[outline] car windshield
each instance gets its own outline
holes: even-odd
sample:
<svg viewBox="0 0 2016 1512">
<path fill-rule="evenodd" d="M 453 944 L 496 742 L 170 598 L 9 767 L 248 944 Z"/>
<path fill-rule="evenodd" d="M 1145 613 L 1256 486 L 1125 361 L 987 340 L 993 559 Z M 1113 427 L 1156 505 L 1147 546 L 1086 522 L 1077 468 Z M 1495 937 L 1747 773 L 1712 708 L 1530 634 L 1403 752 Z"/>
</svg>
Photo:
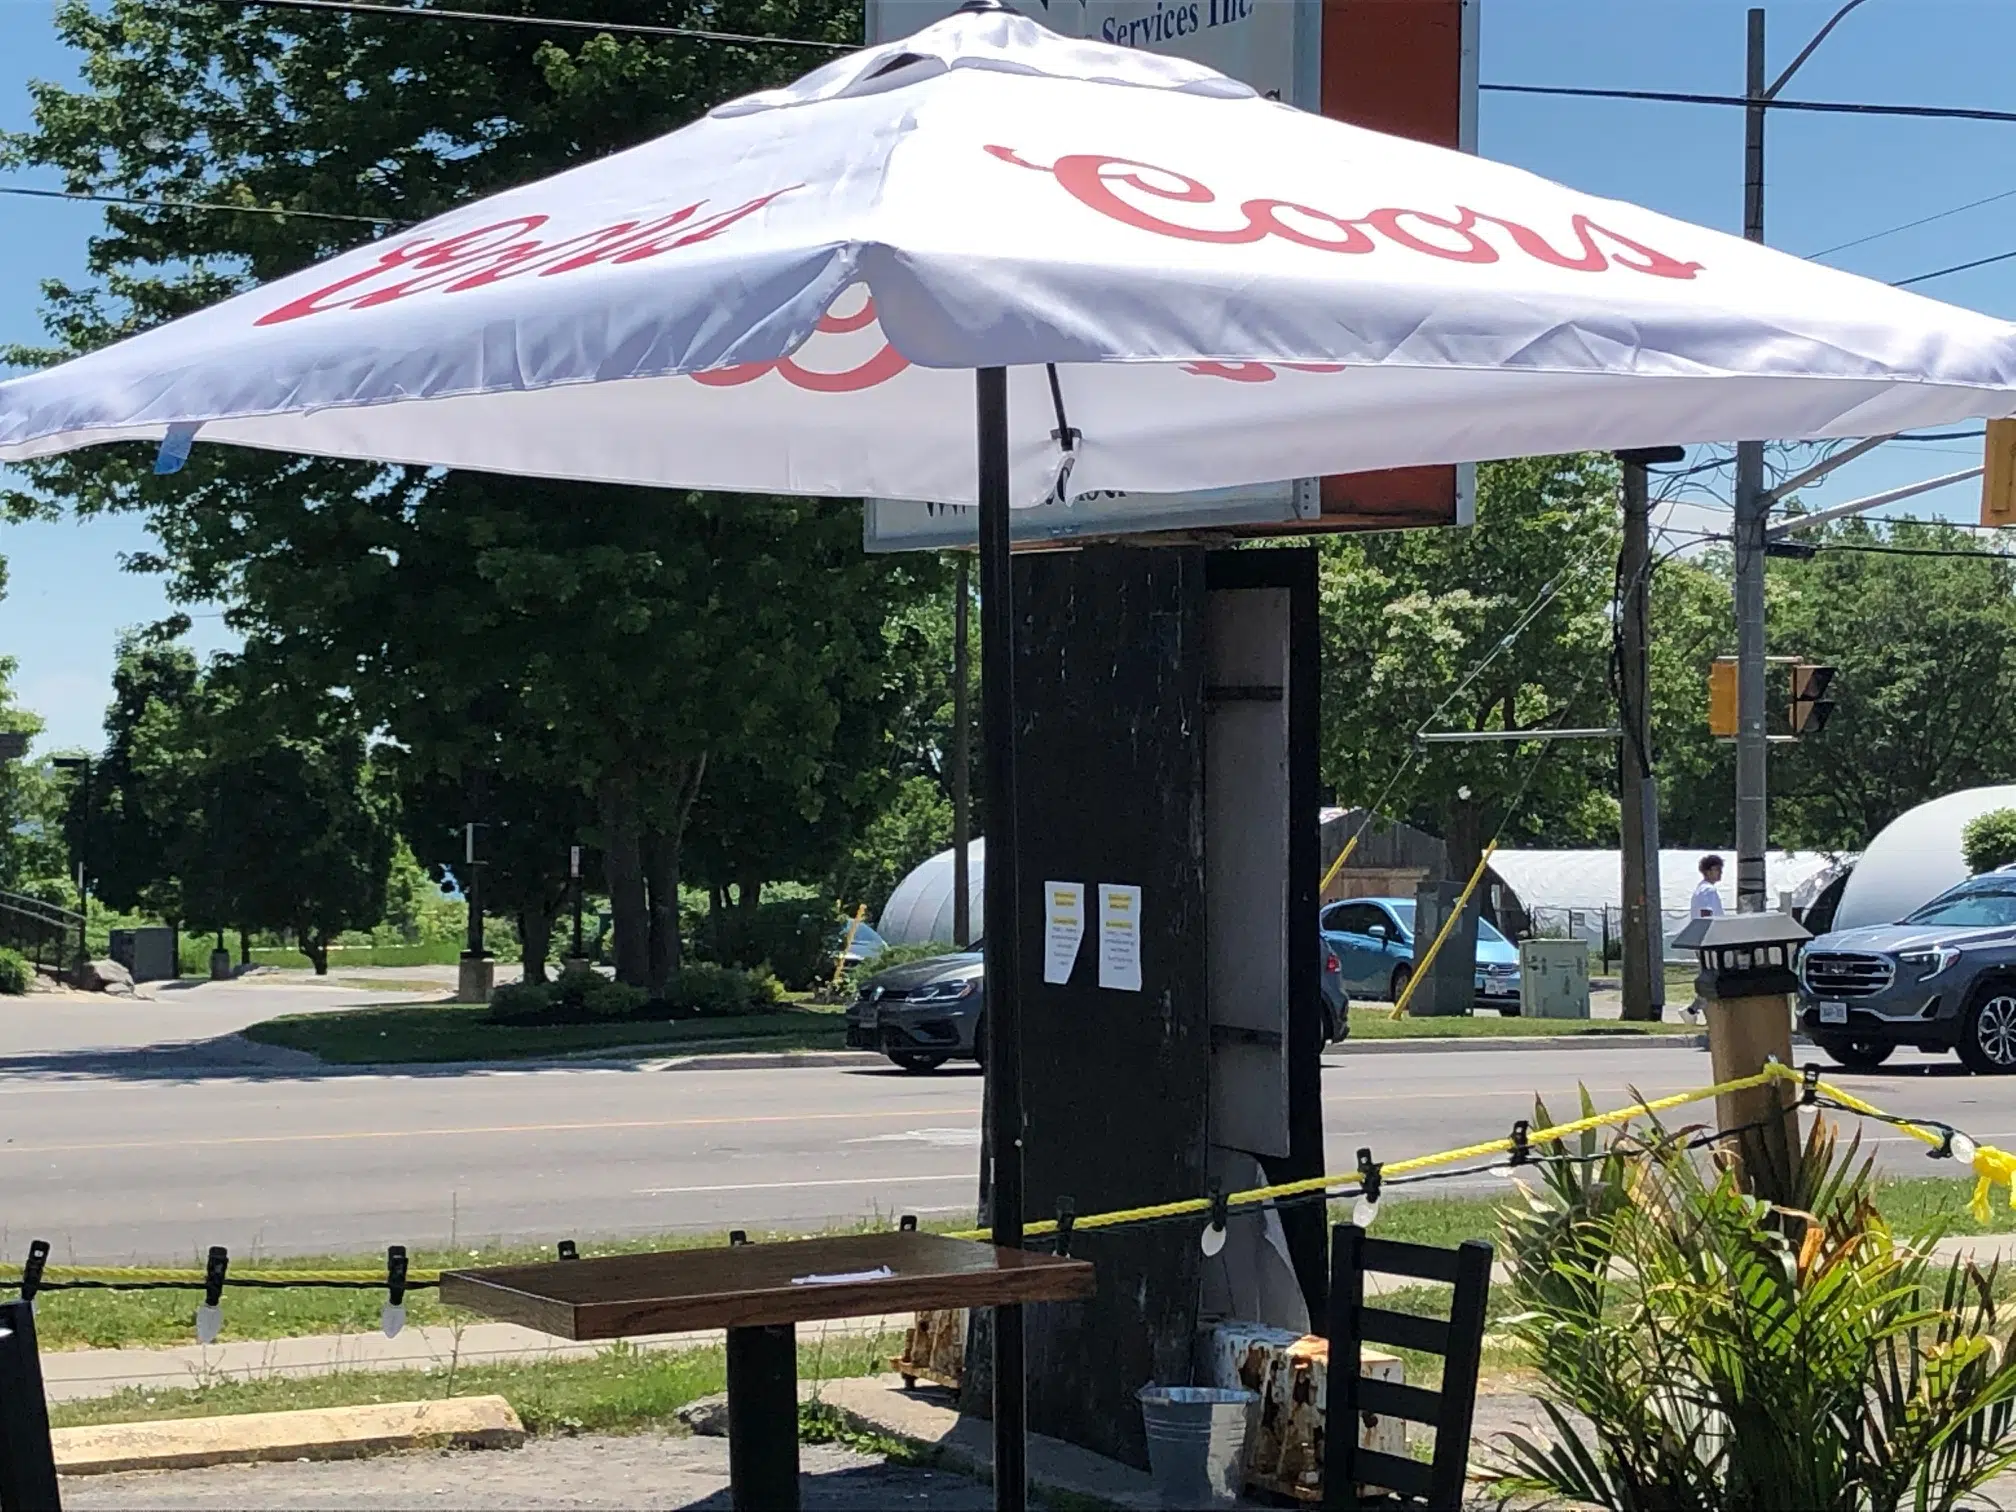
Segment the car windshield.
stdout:
<svg viewBox="0 0 2016 1512">
<path fill-rule="evenodd" d="M 1401 901 L 1390 905 L 1405 930 L 1410 934 L 1414 931 L 1415 905 L 1412 901 Z M 1478 937 L 1480 941 L 1499 944 L 1510 944 L 1508 940 L 1487 921 L 1480 918 L 1478 922 Z"/>
<path fill-rule="evenodd" d="M 1957 889 L 1937 899 L 1901 921 L 1906 924 L 1954 927 L 2003 927 L 2016 925 L 2016 891 L 2005 883 L 2001 886 Z"/>
</svg>

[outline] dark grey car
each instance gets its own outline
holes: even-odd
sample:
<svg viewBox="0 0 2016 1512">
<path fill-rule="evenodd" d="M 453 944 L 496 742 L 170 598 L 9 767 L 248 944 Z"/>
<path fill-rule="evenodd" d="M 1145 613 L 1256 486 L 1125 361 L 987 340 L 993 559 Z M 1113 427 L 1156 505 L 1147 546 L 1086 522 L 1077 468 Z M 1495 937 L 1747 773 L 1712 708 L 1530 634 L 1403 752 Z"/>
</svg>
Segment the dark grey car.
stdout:
<svg viewBox="0 0 2016 1512">
<path fill-rule="evenodd" d="M 1803 1028 L 1830 1058 L 1852 1069 L 1870 1069 L 1885 1062 L 1899 1044 L 1934 1052 L 1955 1051 L 1969 1070 L 1979 1073 L 2016 1073 L 2016 867 L 1978 875 L 1943 894 L 1896 924 L 1844 930 L 1822 935 L 1807 946 L 1800 965 L 1799 1019 Z"/>
<path fill-rule="evenodd" d="M 929 1072 L 952 1059 L 983 1059 L 984 1001 L 984 955 L 977 949 L 899 965 L 868 978 L 846 1014 L 846 1042 L 849 1047 L 881 1051 L 906 1072 Z"/>
<path fill-rule="evenodd" d="M 906 1072 L 929 1073 L 952 1059 L 984 1060 L 984 956 L 978 948 L 890 968 L 866 980 L 846 1014 L 846 1044 L 851 1048 L 881 1051 Z M 1339 1041 L 1349 1036 L 1348 1001 L 1334 951 L 1324 945 L 1321 983 L 1326 1041 Z"/>
</svg>

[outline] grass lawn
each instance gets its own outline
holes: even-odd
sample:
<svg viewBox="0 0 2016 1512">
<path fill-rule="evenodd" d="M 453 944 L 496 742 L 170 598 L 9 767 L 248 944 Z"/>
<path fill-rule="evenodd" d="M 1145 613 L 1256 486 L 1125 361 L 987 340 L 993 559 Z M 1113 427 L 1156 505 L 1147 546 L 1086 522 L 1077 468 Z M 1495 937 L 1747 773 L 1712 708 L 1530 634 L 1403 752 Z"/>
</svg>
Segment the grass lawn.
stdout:
<svg viewBox="0 0 2016 1512">
<path fill-rule="evenodd" d="M 260 1043 L 307 1051 L 332 1064 L 381 1064 L 500 1060 L 644 1045 L 671 1051 L 687 1048 L 786 1050 L 843 1048 L 843 1007 L 787 1006 L 771 1013 L 670 1022 L 633 1021 L 598 1024 L 527 1027 L 489 1024 L 484 1005 L 448 1003 L 405 1003 L 338 1012 L 282 1016 L 252 1025 L 243 1032 Z"/>
<path fill-rule="evenodd" d="M 1491 1011 L 1467 1016 L 1391 1018 L 1388 1006 L 1350 1009 L 1351 1038 L 1358 1040 L 1475 1037 L 1520 1037 L 1582 1035 L 1614 1037 L 1703 1033 L 1700 1027 L 1682 1022 L 1628 1023 L 1618 1020 L 1572 1020 L 1505 1017 Z"/>
<path fill-rule="evenodd" d="M 619 1343 L 591 1358 L 512 1364 L 453 1365 L 422 1371 L 353 1372 L 313 1377 L 221 1382 L 176 1389 L 130 1389 L 110 1396 L 50 1405 L 52 1427 L 349 1406 L 492 1394 L 507 1398 L 530 1431 L 537 1433 L 623 1432 L 665 1426 L 679 1406 L 725 1389 L 725 1352 L 718 1346 L 676 1351 L 641 1351 Z M 809 1382 L 881 1373 L 904 1342 L 900 1335 L 808 1339 L 799 1346 L 799 1376 Z"/>
</svg>

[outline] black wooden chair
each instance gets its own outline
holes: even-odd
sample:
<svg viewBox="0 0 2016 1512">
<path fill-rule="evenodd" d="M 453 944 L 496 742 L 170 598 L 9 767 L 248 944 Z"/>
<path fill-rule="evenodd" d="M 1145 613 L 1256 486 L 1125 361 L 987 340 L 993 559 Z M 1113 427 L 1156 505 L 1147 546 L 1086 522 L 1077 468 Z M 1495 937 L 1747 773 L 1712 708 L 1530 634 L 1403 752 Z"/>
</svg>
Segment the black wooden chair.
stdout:
<svg viewBox="0 0 2016 1512">
<path fill-rule="evenodd" d="M 0 1303 L 0 1512 L 60 1512 L 59 1492 L 35 1332 L 32 1303 L 24 1299 Z"/>
<path fill-rule="evenodd" d="M 1493 1257 L 1491 1245 L 1472 1240 L 1453 1250 L 1374 1238 L 1353 1224 L 1333 1228 L 1323 1506 L 1330 1509 L 1422 1505 L 1434 1512 L 1459 1512 L 1463 1500 Z M 1454 1286 L 1448 1321 L 1365 1305 L 1365 1277 L 1368 1272 Z M 1362 1377 L 1362 1348 L 1367 1343 L 1440 1355 L 1445 1363 L 1439 1391 Z M 1394 1417 L 1435 1428 L 1433 1457 L 1427 1464 L 1360 1447 L 1358 1429 L 1362 1414 Z M 1362 1499 L 1360 1487 L 1373 1487 L 1389 1495 Z"/>
</svg>

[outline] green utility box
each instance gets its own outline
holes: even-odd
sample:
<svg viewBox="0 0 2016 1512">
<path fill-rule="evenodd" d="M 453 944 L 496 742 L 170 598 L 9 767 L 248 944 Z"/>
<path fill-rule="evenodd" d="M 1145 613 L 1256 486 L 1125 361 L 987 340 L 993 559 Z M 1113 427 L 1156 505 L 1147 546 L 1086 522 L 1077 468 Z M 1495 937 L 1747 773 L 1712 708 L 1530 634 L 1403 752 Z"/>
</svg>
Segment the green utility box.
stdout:
<svg viewBox="0 0 2016 1512">
<path fill-rule="evenodd" d="M 1521 1013 L 1526 1018 L 1588 1019 L 1590 1015 L 1590 957 L 1587 942 L 1571 939 L 1530 939 L 1520 942 L 1521 980 Z"/>
</svg>

